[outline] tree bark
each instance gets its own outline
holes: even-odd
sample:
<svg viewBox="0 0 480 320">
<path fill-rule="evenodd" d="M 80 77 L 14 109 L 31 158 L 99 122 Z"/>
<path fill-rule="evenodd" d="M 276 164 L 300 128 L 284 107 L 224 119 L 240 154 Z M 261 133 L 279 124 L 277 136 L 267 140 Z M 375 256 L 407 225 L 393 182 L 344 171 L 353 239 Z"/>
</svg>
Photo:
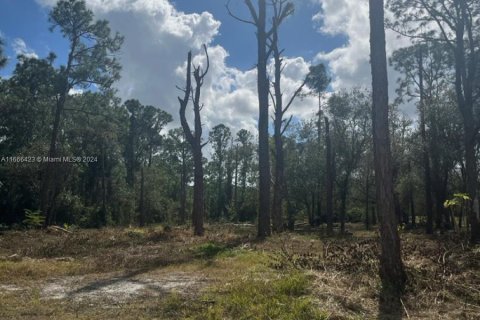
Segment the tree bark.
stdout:
<svg viewBox="0 0 480 320">
<path fill-rule="evenodd" d="M 72 42 L 63 79 L 62 80 L 62 87 L 55 108 L 54 120 L 50 142 L 48 157 L 53 158 L 57 157 L 57 145 L 61 124 L 62 116 L 69 91 L 71 87 L 69 81 L 72 66 L 74 57 L 73 56 L 77 46 L 77 40 Z M 47 226 L 55 222 L 53 210 L 54 203 L 57 193 L 55 185 L 56 163 L 48 161 L 50 162 L 47 162 L 42 182 L 40 211 L 44 214 L 45 218 L 44 226 Z"/>
<path fill-rule="evenodd" d="M 403 291 L 405 285 L 406 277 L 401 256 L 400 240 L 397 228 L 398 222 L 395 213 L 391 158 L 388 112 L 388 89 L 387 66 L 384 21 L 384 0 L 369 0 L 371 65 L 372 73 L 373 107 L 372 117 L 373 121 L 373 132 L 377 205 L 380 221 L 381 254 L 380 259 L 380 277 L 382 281 L 383 288 L 394 293 L 399 293 Z M 393 304 L 398 305 L 399 296 L 395 294 Z"/>
<path fill-rule="evenodd" d="M 187 176 L 186 155 L 186 151 L 182 145 L 182 167 L 181 171 L 180 188 L 180 223 L 181 225 L 185 224 L 187 218 L 186 215 L 186 200 Z"/>
<path fill-rule="evenodd" d="M 322 96 L 320 92 L 318 95 L 318 99 L 317 132 L 318 155 L 318 159 L 322 158 L 323 151 L 322 146 L 322 128 L 323 114 L 321 102 Z M 318 184 L 317 189 L 318 187 L 317 194 L 317 213 L 318 225 L 320 225 L 322 218 L 322 202 L 323 190 L 322 175 L 320 170 L 318 170 Z"/>
<path fill-rule="evenodd" d="M 466 186 L 466 190 L 472 201 L 469 202 L 467 210 L 468 220 L 471 227 L 471 241 L 474 243 L 480 242 L 480 230 L 479 219 L 473 209 L 473 201 L 477 196 L 477 160 L 475 155 L 476 139 L 478 131 L 474 118 L 473 109 L 474 102 L 473 99 L 473 85 L 475 77 L 478 73 L 474 48 L 474 42 L 476 41 L 472 36 L 471 24 L 467 24 L 468 18 L 467 10 L 465 1 L 459 1 L 459 16 L 456 20 L 456 34 L 454 56 L 455 54 L 455 85 L 458 105 L 463 118 L 464 134 L 465 162 Z M 468 65 L 465 57 L 466 53 L 465 44 L 465 29 L 467 29 L 468 40 L 471 50 L 469 58 Z"/>
<path fill-rule="evenodd" d="M 272 216 L 272 224 L 274 232 L 283 232 L 283 200 L 285 192 L 284 167 L 284 155 L 282 135 L 283 115 L 283 96 L 281 90 L 281 81 L 282 61 L 278 46 L 278 25 L 274 24 L 273 29 L 273 37 L 272 46 L 274 58 L 275 73 L 274 90 L 275 99 L 274 104 L 275 111 L 274 118 L 274 133 L 275 155 L 275 173 L 273 201 Z"/>
<path fill-rule="evenodd" d="M 200 115 L 201 105 L 200 106 L 201 89 L 204 78 L 208 72 L 209 66 L 209 59 L 206 46 L 203 47 L 207 56 L 207 66 L 205 71 L 201 72 L 200 67 L 195 67 L 193 73 L 196 85 L 193 91 L 191 78 L 192 74 L 192 53 L 188 52 L 187 69 L 185 94 L 183 98 L 178 98 L 180 105 L 180 116 L 181 124 L 185 134 L 186 139 L 189 143 L 192 149 L 194 165 L 194 194 L 193 201 L 192 222 L 195 236 L 202 236 L 204 232 L 203 222 L 205 210 L 203 162 L 202 147 L 202 127 Z M 192 133 L 185 114 L 187 105 L 191 98 L 191 93 L 193 92 L 194 125 L 195 131 Z"/>
<path fill-rule="evenodd" d="M 204 202 L 204 183 L 203 164 L 202 159 L 203 161 L 202 151 L 197 149 L 193 152 L 194 164 L 194 191 L 193 204 L 192 221 L 194 229 L 194 235 L 198 236 L 202 236 L 204 233 L 203 221 L 204 217 Z"/>
<path fill-rule="evenodd" d="M 333 185 L 334 181 L 333 163 L 333 159 L 331 141 L 330 125 L 329 121 L 327 117 L 325 117 L 325 129 L 326 137 L 325 135 L 326 143 L 326 206 L 327 234 L 332 236 L 333 232 Z"/>
<path fill-rule="evenodd" d="M 269 110 L 269 81 L 267 75 L 267 43 L 266 20 L 266 0 L 258 0 L 258 11 L 256 27 L 257 27 L 257 44 L 258 50 L 257 73 L 257 85 L 259 105 L 259 120 L 258 124 L 259 136 L 259 144 L 258 148 L 259 160 L 259 201 L 258 224 L 258 237 L 263 238 L 271 234 L 270 215 L 270 180 L 271 182 L 270 171 L 269 148 L 268 118 Z"/>
<path fill-rule="evenodd" d="M 432 183 L 430 165 L 430 160 L 428 150 L 427 138 L 426 131 L 426 125 L 425 116 L 426 106 L 423 77 L 424 79 L 423 60 L 423 53 L 420 47 L 418 55 L 418 61 L 420 101 L 419 105 L 420 121 L 420 126 L 422 145 L 423 166 L 424 174 L 424 186 L 426 213 L 427 218 L 426 229 L 426 234 L 433 234 L 433 211 L 432 188 Z"/>
</svg>

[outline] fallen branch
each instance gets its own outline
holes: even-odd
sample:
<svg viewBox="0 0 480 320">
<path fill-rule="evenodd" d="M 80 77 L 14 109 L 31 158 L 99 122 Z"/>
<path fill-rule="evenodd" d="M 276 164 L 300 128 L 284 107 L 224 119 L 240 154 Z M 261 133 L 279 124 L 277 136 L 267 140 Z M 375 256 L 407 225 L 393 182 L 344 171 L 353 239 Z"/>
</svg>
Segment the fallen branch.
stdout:
<svg viewBox="0 0 480 320">
<path fill-rule="evenodd" d="M 72 232 L 64 228 L 57 226 L 49 226 L 47 229 L 47 230 L 52 231 L 58 232 L 62 232 L 71 234 Z"/>
</svg>

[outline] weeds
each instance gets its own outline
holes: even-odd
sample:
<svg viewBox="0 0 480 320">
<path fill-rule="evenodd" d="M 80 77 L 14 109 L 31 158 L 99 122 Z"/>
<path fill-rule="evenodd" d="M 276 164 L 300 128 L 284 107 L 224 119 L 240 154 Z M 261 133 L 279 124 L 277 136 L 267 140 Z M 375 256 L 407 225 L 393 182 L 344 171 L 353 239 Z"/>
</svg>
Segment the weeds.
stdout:
<svg viewBox="0 0 480 320">
<path fill-rule="evenodd" d="M 244 277 L 234 280 L 219 288 L 205 297 L 211 304 L 204 313 L 205 319 L 263 319 L 306 320 L 327 319 L 326 314 L 319 311 L 318 305 L 317 307 L 311 297 L 307 296 L 309 289 L 309 278 L 303 274 L 296 273 L 292 274 L 286 274 L 277 278 L 255 279 L 254 275 Z"/>
<path fill-rule="evenodd" d="M 314 230 L 304 235 L 289 233 L 273 236 L 265 241 L 256 241 L 254 228 L 215 225 L 208 228 L 206 237 L 192 237 L 190 230 L 183 228 L 166 229 L 161 226 L 142 228 L 88 230 L 72 229 L 70 233 L 45 232 L 40 230 L 8 231 L 0 235 L 0 289 L 0 319 L 154 319 L 296 319 L 369 319 L 377 317 L 380 284 L 377 274 L 378 247 L 375 233 L 363 231 L 360 237 L 356 232 L 351 238 L 319 238 L 319 232 Z M 472 246 L 460 235 L 441 235 L 429 237 L 406 230 L 402 235 L 403 257 L 409 277 L 408 287 L 402 302 L 411 319 L 478 319 L 480 315 L 480 252 L 478 247 Z M 180 280 L 171 280 L 176 287 L 154 296 L 140 290 L 138 295 L 116 305 L 101 300 L 80 302 L 62 299 L 50 300 L 42 291 L 46 283 L 72 276 L 76 279 L 106 279 L 125 277 L 136 283 L 138 277 L 148 279 L 147 284 L 168 279 L 176 274 L 196 281 L 194 285 L 177 290 Z"/>
</svg>

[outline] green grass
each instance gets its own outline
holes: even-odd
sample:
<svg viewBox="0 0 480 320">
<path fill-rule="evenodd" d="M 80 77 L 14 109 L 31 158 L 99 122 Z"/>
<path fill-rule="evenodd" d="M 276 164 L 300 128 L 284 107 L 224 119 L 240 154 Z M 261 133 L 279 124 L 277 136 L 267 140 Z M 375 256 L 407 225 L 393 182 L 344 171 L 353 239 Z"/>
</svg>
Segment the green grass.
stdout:
<svg viewBox="0 0 480 320">
<path fill-rule="evenodd" d="M 226 246 L 217 244 L 212 242 L 208 242 L 198 246 L 194 249 L 196 258 L 202 258 L 209 259 L 213 258 L 219 254 L 223 252 L 228 251 L 228 249 Z"/>
<path fill-rule="evenodd" d="M 319 308 L 308 295 L 309 291 L 309 279 L 305 274 L 299 273 L 281 274 L 273 274 L 271 278 L 254 278 L 258 275 L 253 274 L 236 279 L 231 282 L 217 288 L 211 292 L 205 295 L 206 299 L 211 301 L 210 305 L 200 318 L 215 320 L 218 319 L 232 319 L 245 320 L 249 319 L 262 320 L 274 319 L 285 320 L 317 320 L 327 319 L 326 314 L 320 312 Z"/>
<path fill-rule="evenodd" d="M 0 283 L 17 283 L 26 282 L 34 280 L 38 280 L 53 276 L 55 277 L 64 276 L 69 276 L 82 274 L 83 268 L 81 264 L 77 262 L 61 261 L 35 260 L 25 260 L 16 262 L 10 261 L 0 261 Z"/>
</svg>

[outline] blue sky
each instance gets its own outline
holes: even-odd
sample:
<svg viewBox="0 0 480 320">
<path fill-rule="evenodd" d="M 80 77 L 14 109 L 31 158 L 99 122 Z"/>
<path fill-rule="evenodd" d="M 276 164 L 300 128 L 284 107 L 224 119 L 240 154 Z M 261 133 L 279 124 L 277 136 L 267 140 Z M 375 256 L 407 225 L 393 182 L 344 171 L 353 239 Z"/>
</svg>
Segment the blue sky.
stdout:
<svg viewBox="0 0 480 320">
<path fill-rule="evenodd" d="M 67 48 L 65 42 L 57 32 L 51 33 L 49 29 L 48 17 L 49 7 L 42 6 L 34 0 L 0 0 L 0 30 L 7 42 L 6 52 L 11 58 L 9 65 L 1 74 L 8 75 L 14 67 L 15 53 L 12 47 L 13 41 L 18 38 L 23 39 L 28 47 L 37 53 L 40 57 L 44 57 L 51 51 L 55 52 L 61 62 L 65 56 Z M 187 13 L 197 13 L 207 11 L 211 13 L 215 18 L 221 22 L 219 33 L 214 40 L 214 44 L 221 44 L 230 54 L 227 62 L 232 66 L 245 70 L 254 66 L 256 56 L 255 45 L 255 38 L 252 26 L 243 24 L 229 16 L 225 7 L 226 0 L 177 0 L 171 2 L 178 10 Z M 297 1 L 295 14 L 282 25 L 282 45 L 287 56 L 301 56 L 308 60 L 312 60 L 318 52 L 324 51 L 328 52 L 344 44 L 346 40 L 342 35 L 334 36 L 324 35 L 318 31 L 318 25 L 312 22 L 312 18 L 320 9 L 319 4 L 311 1 Z M 249 17 L 242 2 L 232 0 L 231 7 L 240 17 Z"/>
<path fill-rule="evenodd" d="M 330 36 L 320 33 L 316 24 L 312 22 L 312 18 L 320 9 L 320 4 L 307 0 L 305 1 L 296 1 L 295 14 L 282 25 L 281 34 L 281 43 L 285 50 L 286 56 L 301 56 L 308 60 L 312 60 L 319 51 L 330 51 L 337 47 L 342 46 L 345 42 L 345 37 L 341 36 Z M 255 37 L 253 33 L 254 27 L 240 22 L 229 16 L 225 7 L 226 0 L 204 0 L 200 1 L 184 0 L 178 0 L 173 2 L 178 9 L 187 12 L 194 12 L 209 11 L 218 19 L 223 23 L 220 29 L 220 35 L 216 38 L 216 42 L 222 44 L 232 55 L 230 59 L 231 64 L 243 68 L 248 68 L 252 66 L 256 58 L 255 43 Z M 248 18 L 248 13 L 242 1 L 231 1 L 230 5 L 232 12 L 243 18 Z"/>
</svg>

